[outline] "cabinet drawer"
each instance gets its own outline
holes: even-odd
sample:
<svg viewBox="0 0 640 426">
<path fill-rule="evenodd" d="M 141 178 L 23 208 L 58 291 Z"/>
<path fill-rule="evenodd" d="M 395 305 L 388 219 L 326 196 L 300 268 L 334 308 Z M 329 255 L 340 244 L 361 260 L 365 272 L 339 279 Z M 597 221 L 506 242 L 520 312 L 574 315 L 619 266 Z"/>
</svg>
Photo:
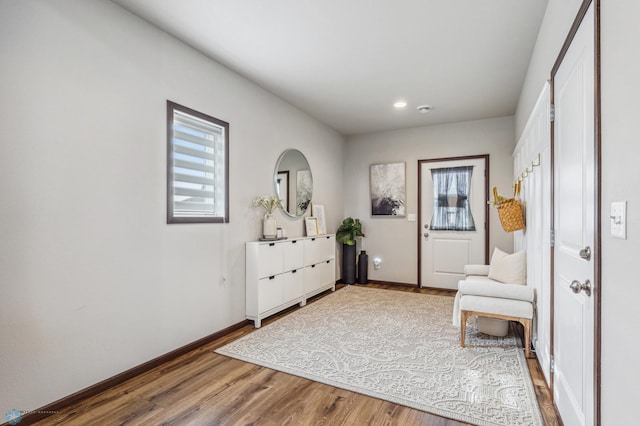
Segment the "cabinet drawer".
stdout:
<svg viewBox="0 0 640 426">
<path fill-rule="evenodd" d="M 302 268 L 282 274 L 283 284 L 283 303 L 302 297 L 304 289 L 303 285 L 304 277 L 304 272 Z"/>
<path fill-rule="evenodd" d="M 278 274 L 283 272 L 283 244 L 274 243 L 262 244 L 259 245 L 258 254 L 258 277 L 262 278 Z"/>
<path fill-rule="evenodd" d="M 304 268 L 304 292 L 307 293 L 311 292 L 326 285 L 335 283 L 335 267 L 334 260 L 330 260 L 312 265 Z"/>
<path fill-rule="evenodd" d="M 281 243 L 283 247 L 284 255 L 284 271 L 288 271 L 301 268 L 304 266 L 303 260 L 304 246 L 304 240 L 292 240 Z"/>
<path fill-rule="evenodd" d="M 274 275 L 276 276 L 267 277 L 259 280 L 258 285 L 258 312 L 262 313 L 281 305 L 283 302 L 283 275 Z"/>
<path fill-rule="evenodd" d="M 320 236 L 308 239 L 303 242 L 305 243 L 304 250 L 304 265 L 310 265 L 315 264 L 326 260 L 335 258 L 335 238 L 332 236 Z"/>
<path fill-rule="evenodd" d="M 335 284 L 335 265 L 334 260 L 330 260 L 319 264 L 316 267 L 318 275 L 317 279 L 318 281 L 317 287 L 321 287 L 330 284 Z"/>
</svg>

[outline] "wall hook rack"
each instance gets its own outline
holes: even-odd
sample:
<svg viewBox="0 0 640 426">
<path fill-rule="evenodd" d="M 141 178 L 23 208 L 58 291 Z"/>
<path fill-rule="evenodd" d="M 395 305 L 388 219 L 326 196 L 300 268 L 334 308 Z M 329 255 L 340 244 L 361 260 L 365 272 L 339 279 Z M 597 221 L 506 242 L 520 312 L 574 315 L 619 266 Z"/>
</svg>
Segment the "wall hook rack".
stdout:
<svg viewBox="0 0 640 426">
<path fill-rule="evenodd" d="M 533 172 L 535 167 L 539 167 L 541 164 L 541 153 L 537 153 L 537 161 L 531 161 L 531 166 L 525 168 L 518 177 L 514 184 L 514 188 L 518 183 L 518 182 L 522 182 Z"/>
</svg>

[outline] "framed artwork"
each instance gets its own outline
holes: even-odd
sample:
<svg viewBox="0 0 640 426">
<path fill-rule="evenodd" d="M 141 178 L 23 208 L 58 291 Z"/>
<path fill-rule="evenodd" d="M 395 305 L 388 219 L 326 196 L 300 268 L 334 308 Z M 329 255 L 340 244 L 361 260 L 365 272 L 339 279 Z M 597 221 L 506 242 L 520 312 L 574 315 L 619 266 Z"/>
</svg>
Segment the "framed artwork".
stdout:
<svg viewBox="0 0 640 426">
<path fill-rule="evenodd" d="M 300 216 L 305 213 L 311 201 L 312 191 L 312 177 L 311 172 L 308 168 L 303 170 L 298 170 L 296 173 L 296 215 Z"/>
<path fill-rule="evenodd" d="M 318 235 L 322 235 L 327 234 L 324 205 L 314 204 L 312 206 L 312 214 L 317 220 L 317 227 Z"/>
<path fill-rule="evenodd" d="M 306 235 L 309 236 L 314 236 L 318 235 L 317 217 L 306 217 L 305 219 Z"/>
<path fill-rule="evenodd" d="M 278 171 L 276 179 L 276 184 L 278 197 L 282 200 L 282 204 L 286 211 L 290 211 L 289 208 L 290 207 L 289 202 L 289 170 L 285 171 Z"/>
<path fill-rule="evenodd" d="M 398 163 L 376 164 L 370 166 L 370 189 L 371 211 L 372 216 L 389 216 L 404 217 L 406 214 L 406 184 L 405 173 L 406 163 L 402 162 Z"/>
</svg>

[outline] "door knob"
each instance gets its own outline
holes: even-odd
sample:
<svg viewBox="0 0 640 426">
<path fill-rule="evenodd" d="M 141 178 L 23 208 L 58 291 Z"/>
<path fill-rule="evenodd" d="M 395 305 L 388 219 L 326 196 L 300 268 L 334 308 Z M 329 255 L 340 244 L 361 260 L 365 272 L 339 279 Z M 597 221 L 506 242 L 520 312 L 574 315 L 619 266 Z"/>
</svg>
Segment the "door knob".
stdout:
<svg viewBox="0 0 640 426">
<path fill-rule="evenodd" d="M 423 236 L 427 238 L 428 238 L 429 234 L 428 233 L 424 233 Z"/>
<path fill-rule="evenodd" d="M 429 225 L 427 224 L 425 224 L 424 227 L 425 229 L 429 229 Z"/>
<path fill-rule="evenodd" d="M 586 246 L 586 247 L 580 250 L 579 252 L 579 256 L 583 259 L 589 261 L 591 257 L 591 250 L 589 246 Z"/>
<path fill-rule="evenodd" d="M 588 279 L 583 283 L 581 283 L 577 280 L 573 280 L 569 286 L 572 291 L 577 294 L 581 291 L 583 291 L 586 295 L 590 297 L 591 295 L 591 284 L 589 280 Z"/>
</svg>

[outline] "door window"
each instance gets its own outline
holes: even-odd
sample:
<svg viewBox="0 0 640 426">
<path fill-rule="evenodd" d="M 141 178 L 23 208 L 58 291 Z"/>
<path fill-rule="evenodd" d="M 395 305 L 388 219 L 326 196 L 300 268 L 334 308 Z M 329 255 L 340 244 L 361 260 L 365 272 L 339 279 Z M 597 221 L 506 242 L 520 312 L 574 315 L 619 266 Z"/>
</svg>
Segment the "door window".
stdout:
<svg viewBox="0 0 640 426">
<path fill-rule="evenodd" d="M 433 230 L 462 231 L 475 231 L 475 224 L 469 204 L 469 200 L 471 189 L 471 181 L 473 170 L 473 166 L 433 169 L 431 170 L 433 182 L 434 194 L 434 207 L 430 227 Z"/>
</svg>

